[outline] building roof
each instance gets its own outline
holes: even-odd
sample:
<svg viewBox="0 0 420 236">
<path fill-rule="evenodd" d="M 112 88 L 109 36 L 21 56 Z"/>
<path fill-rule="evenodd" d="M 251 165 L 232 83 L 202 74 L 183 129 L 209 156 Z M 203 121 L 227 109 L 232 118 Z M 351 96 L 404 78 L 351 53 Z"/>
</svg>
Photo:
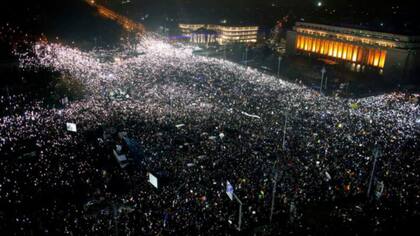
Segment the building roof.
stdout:
<svg viewBox="0 0 420 236">
<path fill-rule="evenodd" d="M 306 28 L 331 32 L 338 33 L 347 34 L 366 37 L 389 40 L 397 42 L 414 43 L 420 43 L 420 36 L 416 36 L 397 34 L 388 33 L 357 28 L 331 25 L 312 23 L 300 22 L 296 22 L 295 28 Z"/>
<path fill-rule="evenodd" d="M 372 34 L 392 35 L 395 36 L 403 36 L 413 38 L 420 38 L 420 32 L 405 30 L 398 30 L 387 28 L 381 28 L 377 27 L 353 24 L 337 23 L 333 23 L 327 22 L 329 23 L 319 22 L 296 22 L 296 25 L 303 25 L 322 26 L 331 28 L 342 29 L 347 29 L 356 30 L 360 32 L 368 32 Z"/>
</svg>

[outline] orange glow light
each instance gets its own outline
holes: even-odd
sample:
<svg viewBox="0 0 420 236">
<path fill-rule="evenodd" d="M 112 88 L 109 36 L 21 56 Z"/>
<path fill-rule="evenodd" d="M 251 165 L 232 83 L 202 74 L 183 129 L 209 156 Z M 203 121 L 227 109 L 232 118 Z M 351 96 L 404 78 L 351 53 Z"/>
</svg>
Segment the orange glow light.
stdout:
<svg viewBox="0 0 420 236">
<path fill-rule="evenodd" d="M 341 42 L 304 36 L 298 35 L 296 42 L 296 48 L 300 50 L 321 55 L 353 62 L 355 63 L 367 65 L 375 67 L 383 68 L 385 64 L 387 54 L 386 50 L 369 48 L 365 48 L 360 46 L 352 45 L 351 43 Z"/>
</svg>

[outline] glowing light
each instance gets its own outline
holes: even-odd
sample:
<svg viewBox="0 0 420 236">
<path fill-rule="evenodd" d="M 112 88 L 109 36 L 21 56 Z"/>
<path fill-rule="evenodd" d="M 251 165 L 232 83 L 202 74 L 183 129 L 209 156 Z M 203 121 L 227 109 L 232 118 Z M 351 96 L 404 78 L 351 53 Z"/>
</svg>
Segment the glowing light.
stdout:
<svg viewBox="0 0 420 236">
<path fill-rule="evenodd" d="M 352 45 L 352 44 L 344 42 L 340 42 L 331 40 L 315 38 L 299 35 L 297 35 L 296 49 L 305 51 L 343 60 L 357 63 L 371 66 L 380 68 L 384 68 L 386 59 L 386 51 L 381 49 L 375 49 Z"/>
</svg>

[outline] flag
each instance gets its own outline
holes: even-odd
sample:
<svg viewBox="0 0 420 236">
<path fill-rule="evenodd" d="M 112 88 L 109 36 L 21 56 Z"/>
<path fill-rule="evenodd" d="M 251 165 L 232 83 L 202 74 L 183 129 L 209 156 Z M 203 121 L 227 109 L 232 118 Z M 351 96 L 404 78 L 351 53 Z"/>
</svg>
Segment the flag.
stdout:
<svg viewBox="0 0 420 236">
<path fill-rule="evenodd" d="M 230 199 L 231 200 L 233 200 L 233 195 L 234 191 L 233 187 L 228 180 L 226 183 L 226 193 Z"/>
<path fill-rule="evenodd" d="M 260 201 L 262 199 L 264 199 L 265 194 L 263 190 L 261 190 L 258 197 L 259 197 Z"/>
<path fill-rule="evenodd" d="M 169 216 L 167 212 L 164 212 L 163 223 L 163 227 L 166 227 L 168 222 Z"/>
<path fill-rule="evenodd" d="M 351 103 L 350 106 L 353 110 L 357 110 L 359 108 L 359 104 L 355 102 L 356 103 Z"/>
</svg>

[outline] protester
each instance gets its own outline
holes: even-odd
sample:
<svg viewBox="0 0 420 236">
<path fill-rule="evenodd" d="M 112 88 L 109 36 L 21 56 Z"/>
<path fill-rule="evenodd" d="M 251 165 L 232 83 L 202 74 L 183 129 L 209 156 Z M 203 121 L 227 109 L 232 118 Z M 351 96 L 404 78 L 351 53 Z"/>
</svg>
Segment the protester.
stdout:
<svg viewBox="0 0 420 236">
<path fill-rule="evenodd" d="M 305 210 L 316 204 L 327 204 L 329 217 L 348 225 L 357 218 L 373 215 L 372 222 L 367 223 L 371 232 L 388 229 L 393 219 L 389 213 L 399 213 L 398 217 L 408 218 L 418 216 L 419 170 L 417 165 L 419 144 L 419 105 L 406 98 L 405 94 L 395 93 L 358 99 L 348 99 L 321 96 L 317 92 L 303 86 L 290 83 L 228 61 L 192 55 L 192 49 L 181 45 L 172 45 L 153 37 L 146 37 L 137 47 L 136 54 L 130 49 L 109 51 L 97 50 L 87 52 L 57 44 L 37 43 L 32 52 L 20 54 L 23 69 L 46 68 L 68 75 L 81 81 L 88 91 L 85 99 L 72 102 L 62 109 L 46 108 L 42 102 L 27 101 L 24 95 L 1 96 L 0 139 L 1 166 L 0 185 L 0 204 L 6 209 L 10 224 L 17 231 L 47 234 L 110 234 L 117 232 L 128 235 L 156 235 L 160 233 L 193 235 L 202 233 L 212 235 L 222 234 L 234 229 L 238 219 L 238 204 L 225 194 L 227 179 L 234 187 L 234 193 L 243 203 L 242 229 L 248 232 L 269 223 L 275 172 L 278 174 L 273 228 L 279 232 L 304 232 L 314 226 L 310 224 L 311 213 Z M 113 157 L 112 151 L 119 142 L 117 135 L 105 139 L 103 132 L 108 129 L 127 132 L 128 137 L 138 141 L 144 153 L 140 163 L 131 162 L 129 167 L 121 170 Z M 162 182 L 157 189 L 148 182 L 148 172 L 158 175 Z M 77 125 L 77 132 L 68 132 L 65 125 L 70 122 Z M 371 195 L 367 196 L 370 179 L 374 186 Z M 380 195 L 376 189 L 381 181 L 384 187 Z M 373 149 L 381 150 L 374 156 Z M 377 167 L 372 172 L 375 158 Z M 335 227 L 333 222 L 324 227 Z M 348 205 L 339 203 L 347 200 Z"/>
</svg>

